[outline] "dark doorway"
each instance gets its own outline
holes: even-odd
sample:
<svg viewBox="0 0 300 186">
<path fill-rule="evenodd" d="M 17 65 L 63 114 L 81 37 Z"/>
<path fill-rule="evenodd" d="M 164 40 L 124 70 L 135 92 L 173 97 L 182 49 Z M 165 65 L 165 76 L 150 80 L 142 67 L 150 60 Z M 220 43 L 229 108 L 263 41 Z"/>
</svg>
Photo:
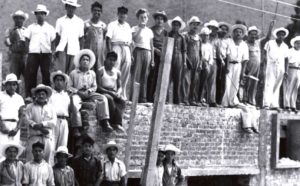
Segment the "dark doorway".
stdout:
<svg viewBox="0 0 300 186">
<path fill-rule="evenodd" d="M 210 176 L 192 177 L 188 177 L 188 186 L 248 186 L 249 184 L 250 177 L 248 176 L 241 176 L 234 175 L 230 176 Z"/>
</svg>

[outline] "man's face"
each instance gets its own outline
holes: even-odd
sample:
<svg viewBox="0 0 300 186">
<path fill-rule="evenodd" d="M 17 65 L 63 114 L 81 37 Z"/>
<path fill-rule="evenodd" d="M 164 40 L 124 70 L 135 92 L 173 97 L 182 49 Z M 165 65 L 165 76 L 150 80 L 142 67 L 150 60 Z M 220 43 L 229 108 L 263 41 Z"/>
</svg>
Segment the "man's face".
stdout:
<svg viewBox="0 0 300 186">
<path fill-rule="evenodd" d="M 181 23 L 177 21 L 173 21 L 172 24 L 172 30 L 176 32 L 180 32 L 179 31 L 181 27 Z"/>
<path fill-rule="evenodd" d="M 63 90 L 65 87 L 66 83 L 64 77 L 60 75 L 56 75 L 58 76 L 55 76 L 54 81 L 54 89 L 59 90 Z"/>
<path fill-rule="evenodd" d="M 86 70 L 90 69 L 89 68 L 90 60 L 89 56 L 84 55 L 84 57 L 83 55 L 80 59 L 80 68 Z"/>
<path fill-rule="evenodd" d="M 56 159 L 58 164 L 61 165 L 65 166 L 67 163 L 68 155 L 63 153 L 57 153 L 56 155 Z"/>
<path fill-rule="evenodd" d="M 203 42 L 205 43 L 209 41 L 209 36 L 210 38 L 209 34 L 203 34 L 199 35 L 201 36 Z"/>
<path fill-rule="evenodd" d="M 92 13 L 92 17 L 98 19 L 100 18 L 102 13 L 102 9 L 99 7 L 93 7 L 91 11 Z"/>
<path fill-rule="evenodd" d="M 207 27 L 211 30 L 211 34 L 217 34 L 218 28 L 214 26 L 209 26 Z"/>
<path fill-rule="evenodd" d="M 24 23 L 25 20 L 24 17 L 20 16 L 14 16 L 13 19 L 15 23 L 15 26 L 20 27 L 22 27 Z"/>
<path fill-rule="evenodd" d="M 166 159 L 170 161 L 174 160 L 175 156 L 175 152 L 171 151 L 166 151 L 165 156 Z"/>
<path fill-rule="evenodd" d="M 194 32 L 198 32 L 198 31 L 200 27 L 200 23 L 196 22 L 193 22 L 189 24 L 190 28 L 190 30 L 193 30 Z"/>
<path fill-rule="evenodd" d="M 65 7 L 67 15 L 70 17 L 74 16 L 76 9 L 76 7 L 66 4 Z"/>
<path fill-rule="evenodd" d="M 278 33 L 277 31 L 276 37 L 277 35 L 277 40 L 282 41 L 284 40 L 285 36 L 285 32 L 283 31 L 279 31 Z"/>
<path fill-rule="evenodd" d="M 148 17 L 147 13 L 142 13 L 144 14 L 140 14 L 138 18 L 139 24 L 144 25 L 146 25 L 148 21 Z"/>
<path fill-rule="evenodd" d="M 155 20 L 155 24 L 158 26 L 163 26 L 165 22 L 164 23 L 164 19 L 163 16 L 156 16 Z"/>
<path fill-rule="evenodd" d="M 37 22 L 44 22 L 46 15 L 46 13 L 44 12 L 36 12 L 35 14 Z"/>
<path fill-rule="evenodd" d="M 6 90 L 9 95 L 13 95 L 16 91 L 18 86 L 18 83 L 16 82 L 7 82 L 5 85 Z"/>
<path fill-rule="evenodd" d="M 109 149 L 108 147 L 106 151 L 108 158 L 113 159 L 115 158 L 118 151 L 119 150 L 115 147 L 109 147 Z"/>
<path fill-rule="evenodd" d="M 250 41 L 254 41 L 258 38 L 258 34 L 257 31 L 253 30 L 254 31 L 250 31 L 248 34 L 248 37 Z"/>
<path fill-rule="evenodd" d="M 105 63 L 104 64 L 107 69 L 110 70 L 115 66 L 116 60 L 114 57 L 108 57 L 105 61 Z"/>
<path fill-rule="evenodd" d="M 124 22 L 127 20 L 128 14 L 126 13 L 118 13 L 118 20 L 123 23 Z"/>
<path fill-rule="evenodd" d="M 42 90 L 41 90 L 37 92 L 35 96 L 36 96 L 36 99 L 37 103 L 43 104 L 43 103 L 47 102 L 47 95 L 46 91 Z"/>
<path fill-rule="evenodd" d="M 296 50 L 300 50 L 300 41 L 299 40 L 294 43 L 294 47 Z"/>
<path fill-rule="evenodd" d="M 226 35 L 227 34 L 229 30 L 227 26 L 223 25 L 221 27 L 220 25 L 220 29 L 223 33 L 224 31 Z"/>
<path fill-rule="evenodd" d="M 93 145 L 89 143 L 86 143 L 82 144 L 82 152 L 84 156 L 90 156 L 92 153 Z"/>
<path fill-rule="evenodd" d="M 5 152 L 6 156 L 6 159 L 12 161 L 17 159 L 18 149 L 14 147 L 10 147 L 8 148 L 7 148 Z"/>
<path fill-rule="evenodd" d="M 239 29 L 235 29 L 233 32 L 233 37 L 237 39 L 243 39 L 243 30 L 238 28 Z"/>
<path fill-rule="evenodd" d="M 32 149 L 32 151 L 33 157 L 35 161 L 41 161 L 43 159 L 44 155 L 44 150 L 43 149 L 39 147 L 36 147 Z"/>
<path fill-rule="evenodd" d="M 161 151 L 158 152 L 157 162 L 159 163 L 163 162 L 164 158 L 165 158 L 165 154 Z"/>
</svg>

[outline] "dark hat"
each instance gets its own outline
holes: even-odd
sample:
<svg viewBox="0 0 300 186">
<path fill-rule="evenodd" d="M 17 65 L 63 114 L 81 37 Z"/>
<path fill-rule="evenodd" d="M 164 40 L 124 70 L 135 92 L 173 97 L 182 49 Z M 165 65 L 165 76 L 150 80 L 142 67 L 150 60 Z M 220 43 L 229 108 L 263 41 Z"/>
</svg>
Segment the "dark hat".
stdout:
<svg viewBox="0 0 300 186">
<path fill-rule="evenodd" d="M 101 9 L 102 9 L 102 4 L 96 1 L 91 5 L 91 9 L 95 8 L 93 7 L 97 7 Z"/>
<path fill-rule="evenodd" d="M 118 13 L 120 13 L 127 14 L 128 12 L 128 8 L 127 8 L 123 6 L 119 7 L 118 7 L 117 11 L 118 9 Z"/>
<path fill-rule="evenodd" d="M 82 145 L 86 143 L 88 143 L 92 145 L 94 145 L 95 141 L 88 135 L 84 135 L 82 141 L 81 145 L 82 143 Z"/>
<path fill-rule="evenodd" d="M 33 144 L 32 145 L 32 149 L 36 148 L 36 147 L 40 148 L 44 150 L 45 146 L 44 144 L 39 141 Z"/>
<path fill-rule="evenodd" d="M 106 56 L 106 58 L 112 57 L 116 59 L 118 58 L 118 56 L 116 52 L 112 51 L 110 52 L 108 52 Z"/>
<path fill-rule="evenodd" d="M 156 19 L 156 17 L 161 16 L 163 17 L 165 23 L 166 21 L 167 23 L 168 17 L 167 19 L 167 15 L 165 11 L 157 11 L 153 14 L 153 18 Z"/>
</svg>

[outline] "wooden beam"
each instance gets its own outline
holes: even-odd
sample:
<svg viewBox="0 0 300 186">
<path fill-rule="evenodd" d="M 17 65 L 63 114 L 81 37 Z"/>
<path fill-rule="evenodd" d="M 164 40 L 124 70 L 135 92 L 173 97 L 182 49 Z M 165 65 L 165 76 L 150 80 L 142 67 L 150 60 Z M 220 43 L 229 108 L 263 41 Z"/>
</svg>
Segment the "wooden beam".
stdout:
<svg viewBox="0 0 300 186">
<path fill-rule="evenodd" d="M 169 82 L 170 73 L 172 56 L 174 44 L 174 38 L 169 38 L 169 36 L 164 44 L 162 55 L 161 62 L 159 69 L 158 79 L 156 89 L 155 98 L 152 115 L 151 122 L 150 130 L 147 149 L 145 164 L 143 175 L 142 184 L 144 186 L 154 186 L 154 177 L 156 169 L 156 165 L 158 150 L 158 146 L 160 137 L 161 129 L 163 118 L 164 108 Z"/>
<path fill-rule="evenodd" d="M 131 150 L 130 148 L 132 144 L 132 140 L 134 132 L 134 124 L 136 113 L 136 109 L 139 97 L 140 89 L 140 84 L 136 82 L 135 82 L 133 86 L 134 87 L 133 90 L 132 102 L 130 116 L 129 122 L 129 126 L 127 132 L 128 136 L 127 137 L 127 141 L 125 149 L 125 157 L 124 161 L 127 172 L 129 172 L 130 168 L 129 166 L 131 154 Z M 128 174 L 126 176 L 126 183 L 127 185 L 128 175 Z"/>
<path fill-rule="evenodd" d="M 0 82 L 2 82 L 2 74 L 3 76 L 2 72 L 3 60 L 3 55 L 1 51 L 0 54 Z M 2 83 L 0 83 L 0 90 L 2 90 Z"/>
</svg>

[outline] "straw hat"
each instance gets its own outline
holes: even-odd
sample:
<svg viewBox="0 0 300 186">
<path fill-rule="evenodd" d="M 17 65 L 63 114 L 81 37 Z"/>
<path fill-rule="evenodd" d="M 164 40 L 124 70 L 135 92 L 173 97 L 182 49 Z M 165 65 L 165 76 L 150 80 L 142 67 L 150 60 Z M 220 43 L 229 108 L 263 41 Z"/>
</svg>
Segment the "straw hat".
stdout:
<svg viewBox="0 0 300 186">
<path fill-rule="evenodd" d="M 32 11 L 33 15 L 34 14 L 38 12 L 43 12 L 47 14 L 45 15 L 49 15 L 50 12 L 45 5 L 39 4 L 38 3 L 36 10 Z"/>
<path fill-rule="evenodd" d="M 56 76 L 60 76 L 64 77 L 65 82 L 68 82 L 69 78 L 68 75 L 67 75 L 61 71 L 59 70 L 55 72 L 52 72 L 50 78 L 52 85 L 54 82 L 54 80 Z"/>
<path fill-rule="evenodd" d="M 168 20 L 168 24 L 171 28 L 172 27 L 172 23 L 176 21 L 180 23 L 181 25 L 181 26 L 180 30 L 184 29 L 186 26 L 185 22 L 178 16 L 177 15 L 174 19 L 170 20 Z"/>
<path fill-rule="evenodd" d="M 80 58 L 84 55 L 88 55 L 90 58 L 89 69 L 91 69 L 94 65 L 96 60 L 95 55 L 90 49 L 82 49 L 84 50 L 80 50 L 75 56 L 74 59 L 74 63 L 75 67 L 79 68 L 80 64 Z"/>
<path fill-rule="evenodd" d="M 203 23 L 197 16 L 193 16 L 187 21 L 187 25 L 190 25 L 192 23 L 199 23 L 201 25 Z"/>
<path fill-rule="evenodd" d="M 284 32 L 285 32 L 285 36 L 284 37 L 286 38 L 288 36 L 289 32 L 286 28 L 282 27 L 276 29 L 273 31 L 273 35 L 276 39 L 277 37 L 277 33 L 281 31 Z"/>
<path fill-rule="evenodd" d="M 15 13 L 11 14 L 12 19 L 13 18 L 17 16 L 23 17 L 26 21 L 29 17 L 29 15 L 21 10 L 17 10 Z"/>
<path fill-rule="evenodd" d="M 168 18 L 167 19 L 167 15 L 165 11 L 157 11 L 152 15 L 155 20 L 157 16 L 162 16 L 164 20 L 164 22 L 167 22 Z"/>
<path fill-rule="evenodd" d="M 300 36 L 298 36 L 294 37 L 293 39 L 291 39 L 290 43 L 293 48 L 296 41 L 300 41 Z"/>
<path fill-rule="evenodd" d="M 219 23 L 215 20 L 210 20 L 210 21 L 204 24 L 204 27 L 212 26 L 213 27 L 219 28 Z"/>
<path fill-rule="evenodd" d="M 211 32 L 211 30 L 207 27 L 203 27 L 200 32 L 200 35 L 209 35 Z"/>
<path fill-rule="evenodd" d="M 8 82 L 15 82 L 20 83 L 21 81 L 22 80 L 18 80 L 16 75 L 12 73 L 10 74 L 8 74 L 5 79 L 2 83 L 5 84 Z"/>
<path fill-rule="evenodd" d="M 79 7 L 82 5 L 78 4 L 78 1 L 76 0 L 62 0 L 62 3 L 70 5 L 74 7 Z"/>
<path fill-rule="evenodd" d="M 248 34 L 252 31 L 256 31 L 258 36 L 259 34 L 260 36 L 261 30 L 259 29 L 255 26 L 250 26 L 248 29 Z"/>
<path fill-rule="evenodd" d="M 232 32 L 233 32 L 237 29 L 241 29 L 242 30 L 244 35 L 248 34 L 247 33 L 247 27 L 245 25 L 241 24 L 236 24 L 232 26 Z"/>
<path fill-rule="evenodd" d="M 18 150 L 17 158 L 21 155 L 25 148 L 21 145 L 15 142 L 7 142 L 7 143 L 2 145 L 2 147 L 0 151 L 2 156 L 6 157 L 6 153 L 5 155 L 6 150 L 10 147 L 14 147 L 18 149 Z"/>
<path fill-rule="evenodd" d="M 109 141 L 108 143 L 103 146 L 103 150 L 106 154 L 106 150 L 111 147 L 113 147 L 117 148 L 118 152 L 120 148 L 120 146 L 114 141 Z"/>
<path fill-rule="evenodd" d="M 52 93 L 52 91 L 51 87 L 47 86 L 43 84 L 39 84 L 35 89 L 34 87 L 31 91 L 33 96 L 34 95 L 35 96 L 37 91 L 43 90 L 47 92 L 47 96 L 48 98 L 51 97 Z"/>
<path fill-rule="evenodd" d="M 65 146 L 59 146 L 55 153 L 55 157 L 56 156 L 58 152 L 59 153 L 67 155 L 69 159 L 70 158 L 74 156 L 68 152 L 68 148 Z"/>
<path fill-rule="evenodd" d="M 232 27 L 229 23 L 225 22 L 219 22 L 219 28 L 223 26 L 226 26 L 227 27 L 229 32 L 231 31 L 231 27 Z"/>
<path fill-rule="evenodd" d="M 165 152 L 170 151 L 172 151 L 176 153 L 180 153 L 182 151 L 173 145 L 171 144 L 167 144 L 169 145 L 166 145 L 164 150 Z"/>
</svg>

